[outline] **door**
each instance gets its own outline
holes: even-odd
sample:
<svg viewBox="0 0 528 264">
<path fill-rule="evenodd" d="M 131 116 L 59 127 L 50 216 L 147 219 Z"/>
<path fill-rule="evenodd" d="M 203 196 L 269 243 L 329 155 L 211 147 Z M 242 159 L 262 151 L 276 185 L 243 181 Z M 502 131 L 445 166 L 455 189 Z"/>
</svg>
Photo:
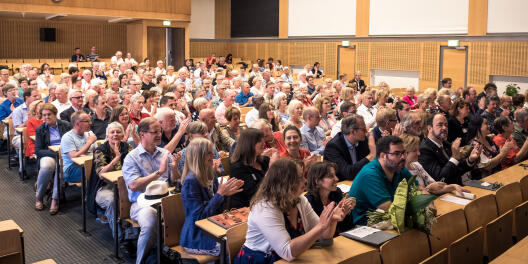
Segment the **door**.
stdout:
<svg viewBox="0 0 528 264">
<path fill-rule="evenodd" d="M 439 89 L 442 87 L 441 80 L 445 78 L 452 78 L 452 84 L 451 89 L 454 90 L 458 89 L 460 87 L 466 88 L 467 84 L 467 70 L 468 54 L 468 50 L 467 46 L 457 47 L 453 47 L 441 46 L 440 51 Z"/>
<path fill-rule="evenodd" d="M 162 27 L 147 27 L 147 55 L 150 60 L 150 67 L 156 67 L 156 62 L 159 60 L 165 61 L 166 57 L 166 28 Z"/>
<path fill-rule="evenodd" d="M 167 59 L 166 61 L 167 65 L 173 65 L 177 71 L 181 67 L 184 65 L 185 53 L 185 32 L 184 28 L 167 28 Z"/>
<path fill-rule="evenodd" d="M 338 47 L 338 54 L 337 61 L 338 65 L 337 69 L 337 73 L 336 80 L 340 74 L 347 74 L 349 80 L 353 78 L 354 78 L 355 64 L 355 48 L 351 47 L 344 47 L 340 45 Z"/>
</svg>

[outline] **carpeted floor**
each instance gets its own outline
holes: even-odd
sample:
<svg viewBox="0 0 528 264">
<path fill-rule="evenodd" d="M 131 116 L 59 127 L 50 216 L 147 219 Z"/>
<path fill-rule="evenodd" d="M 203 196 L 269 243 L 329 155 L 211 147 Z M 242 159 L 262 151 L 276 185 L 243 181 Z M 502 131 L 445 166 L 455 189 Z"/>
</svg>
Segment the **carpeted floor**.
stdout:
<svg viewBox="0 0 528 264">
<path fill-rule="evenodd" d="M 13 219 L 24 231 L 24 235 L 26 258 L 26 263 L 31 263 L 45 259 L 52 258 L 58 263 L 133 263 L 134 261 L 120 254 L 122 258 L 118 261 L 113 256 L 113 239 L 109 227 L 96 221 L 93 215 L 87 213 L 87 236 L 80 232 L 82 223 L 80 189 L 73 187 L 69 187 L 66 192 L 67 202 L 61 206 L 59 214 L 52 217 L 49 213 L 49 208 L 48 204 L 43 212 L 34 211 L 35 198 L 34 185 L 37 173 L 35 164 L 28 164 L 28 174 L 30 178 L 22 182 L 18 175 L 18 167 L 8 169 L 7 160 L 7 154 L 0 156 L 0 221 L 9 219 Z"/>
</svg>

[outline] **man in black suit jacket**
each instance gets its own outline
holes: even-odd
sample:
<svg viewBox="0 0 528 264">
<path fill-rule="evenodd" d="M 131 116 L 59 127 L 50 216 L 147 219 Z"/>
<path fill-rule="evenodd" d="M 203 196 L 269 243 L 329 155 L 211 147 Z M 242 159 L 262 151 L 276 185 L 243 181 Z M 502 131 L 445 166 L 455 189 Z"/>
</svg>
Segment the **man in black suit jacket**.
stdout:
<svg viewBox="0 0 528 264">
<path fill-rule="evenodd" d="M 427 120 L 428 133 L 428 137 L 422 141 L 419 150 L 420 154 L 418 161 L 431 177 L 437 181 L 441 181 L 450 184 L 454 183 L 461 184 L 461 176 L 472 169 L 480 155 L 482 147 L 478 146 L 473 149 L 467 159 L 463 160 L 460 148 L 460 143 L 461 139 L 457 138 L 452 144 L 446 141 L 448 133 L 448 122 L 445 116 L 438 112 Z"/>
<path fill-rule="evenodd" d="M 364 80 L 361 79 L 361 74 L 358 70 L 355 74 L 353 79 L 348 82 L 351 83 L 356 83 L 356 90 L 359 91 L 363 92 L 365 87 L 366 87 Z"/>
<path fill-rule="evenodd" d="M 85 112 L 90 115 L 92 110 L 85 108 L 82 107 L 83 103 L 83 96 L 81 90 L 76 90 L 78 91 L 71 92 L 69 96 L 70 101 L 72 105 L 71 107 L 61 112 L 59 116 L 61 120 L 71 123 L 71 115 L 77 111 L 80 110 L 86 111 Z"/>
<path fill-rule="evenodd" d="M 338 167 L 336 174 L 340 181 L 345 180 L 353 180 L 362 167 L 372 160 L 373 160 L 376 154 L 375 149 L 371 152 L 366 135 L 366 126 L 362 117 L 358 115 L 353 114 L 344 118 L 341 122 L 341 131 L 333 138 L 327 144 L 324 151 L 324 160 L 336 163 Z"/>
</svg>

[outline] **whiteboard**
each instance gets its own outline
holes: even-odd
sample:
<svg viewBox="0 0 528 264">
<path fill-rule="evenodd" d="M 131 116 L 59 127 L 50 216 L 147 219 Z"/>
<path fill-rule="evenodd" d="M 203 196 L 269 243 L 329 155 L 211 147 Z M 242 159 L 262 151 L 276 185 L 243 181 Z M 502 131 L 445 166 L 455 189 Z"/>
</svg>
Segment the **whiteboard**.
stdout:
<svg viewBox="0 0 528 264">
<path fill-rule="evenodd" d="M 492 33 L 507 33 L 528 32 L 528 16 L 525 14 L 528 9 L 528 1 L 524 0 L 488 0 L 488 17 L 487 32 Z"/>
<path fill-rule="evenodd" d="M 495 83 L 497 87 L 497 93 L 498 95 L 502 95 L 505 91 L 506 90 L 506 86 L 510 84 L 517 84 L 520 88 L 520 93 L 523 94 L 528 90 L 528 77 L 506 76 L 498 76 L 492 75 L 491 77 L 490 75 L 491 82 Z"/>
<path fill-rule="evenodd" d="M 190 36 L 191 39 L 215 39 L 215 0 L 191 0 L 191 21 L 189 26 Z"/>
<path fill-rule="evenodd" d="M 355 35 L 356 21 L 356 0 L 329 0 L 325 1 L 315 0 L 288 0 L 288 36 L 322 36 L 345 35 Z"/>
<path fill-rule="evenodd" d="M 369 35 L 388 35 L 411 34 L 466 34 L 468 29 L 469 0 L 445 0 L 441 1 L 425 0 L 370 0 L 370 16 Z"/>
<path fill-rule="evenodd" d="M 384 70 L 379 70 L 373 69 L 370 73 L 370 82 L 371 86 L 379 86 L 380 82 L 385 82 L 392 88 L 407 88 L 410 86 L 414 86 L 415 90 L 419 90 L 419 79 L 420 73 L 417 71 L 406 71 Z"/>
</svg>

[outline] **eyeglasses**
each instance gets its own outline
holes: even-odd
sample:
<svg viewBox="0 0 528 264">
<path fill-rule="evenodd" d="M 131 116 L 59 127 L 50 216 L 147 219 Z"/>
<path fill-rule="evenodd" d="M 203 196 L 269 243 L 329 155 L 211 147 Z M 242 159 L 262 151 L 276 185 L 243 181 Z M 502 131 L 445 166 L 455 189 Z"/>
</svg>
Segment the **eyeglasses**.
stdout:
<svg viewBox="0 0 528 264">
<path fill-rule="evenodd" d="M 80 122 L 90 123 L 92 121 L 88 120 L 80 120 Z"/>
<path fill-rule="evenodd" d="M 406 151 L 399 152 L 401 151 L 397 151 L 395 152 L 391 152 L 393 153 L 388 152 L 385 154 L 388 154 L 393 155 L 397 157 L 401 157 L 408 154 L 407 153 Z"/>
<path fill-rule="evenodd" d="M 71 99 L 82 99 L 85 97 L 83 96 L 78 96 L 74 97 L 71 97 Z"/>
<path fill-rule="evenodd" d="M 156 131 L 147 131 L 147 133 L 154 134 L 160 134 L 163 132 L 160 130 Z"/>
</svg>

